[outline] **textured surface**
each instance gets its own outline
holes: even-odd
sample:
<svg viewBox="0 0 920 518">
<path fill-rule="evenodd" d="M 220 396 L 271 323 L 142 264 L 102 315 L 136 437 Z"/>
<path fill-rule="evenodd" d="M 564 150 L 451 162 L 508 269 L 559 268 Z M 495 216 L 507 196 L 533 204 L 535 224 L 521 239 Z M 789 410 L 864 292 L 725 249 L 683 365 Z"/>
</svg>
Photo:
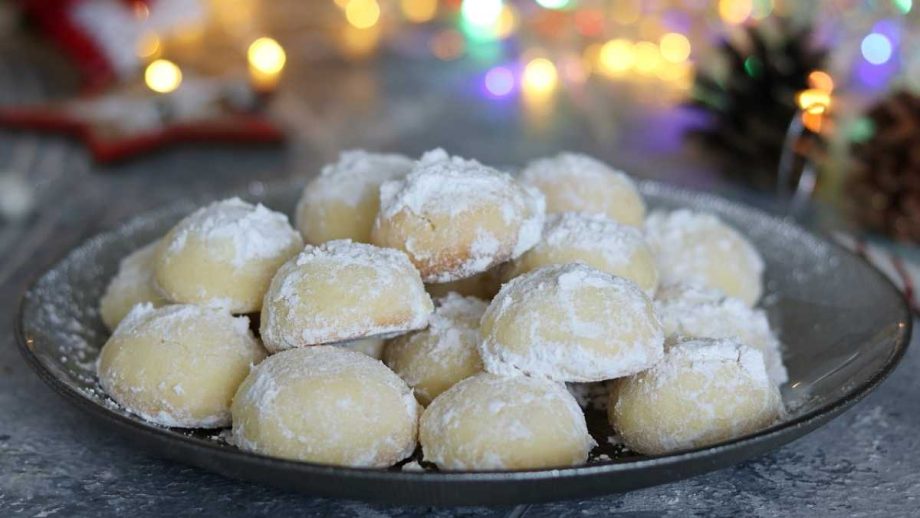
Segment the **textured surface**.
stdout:
<svg viewBox="0 0 920 518">
<path fill-rule="evenodd" d="M 64 140 L 0 132 L 0 164 L 26 172 L 42 209 L 22 222 L 0 225 L 0 305 L 4 312 L 0 358 L 0 515 L 51 516 L 177 515 L 197 512 L 208 516 L 312 514 L 367 517 L 432 515 L 439 516 L 603 516 L 618 513 L 631 516 L 684 515 L 730 516 L 915 515 L 920 503 L 920 378 L 920 348 L 910 348 L 900 368 L 874 394 L 832 423 L 803 439 L 757 460 L 679 483 L 593 500 L 516 508 L 450 510 L 380 506 L 318 499 L 235 481 L 145 455 L 128 439 L 102 428 L 49 391 L 21 360 L 14 348 L 11 327 L 18 296 L 27 281 L 70 247 L 142 210 L 161 205 L 178 197 L 231 188 L 259 188 L 259 181 L 315 171 L 341 147 L 359 145 L 414 153 L 449 141 L 453 152 L 506 163 L 520 163 L 549 149 L 574 148 L 593 152 L 650 176 L 669 178 L 713 190 L 718 188 L 700 165 L 673 156 L 652 159 L 628 149 L 631 137 L 619 139 L 613 146 L 570 120 L 557 121 L 557 132 L 541 137 L 519 135 L 515 126 L 498 124 L 481 110 L 458 110 L 419 89 L 433 86 L 416 70 L 396 70 L 377 79 L 388 106 L 368 115 L 369 123 L 357 129 L 352 125 L 358 115 L 338 105 L 329 110 L 342 118 L 338 128 L 347 134 L 337 141 L 329 135 L 305 135 L 285 154 L 269 150 L 234 152 L 217 149 L 180 149 L 100 171 L 94 169 L 82 149 Z M 45 57 L 0 46 L 0 69 L 34 72 L 0 74 L 0 102 L 56 95 L 67 83 L 47 71 L 55 68 L 26 61 Z M 409 106 L 417 108 L 422 124 L 405 116 Z M 400 123 L 396 129 L 382 123 L 391 115 Z M 328 100 L 327 91 L 310 94 Z"/>
</svg>

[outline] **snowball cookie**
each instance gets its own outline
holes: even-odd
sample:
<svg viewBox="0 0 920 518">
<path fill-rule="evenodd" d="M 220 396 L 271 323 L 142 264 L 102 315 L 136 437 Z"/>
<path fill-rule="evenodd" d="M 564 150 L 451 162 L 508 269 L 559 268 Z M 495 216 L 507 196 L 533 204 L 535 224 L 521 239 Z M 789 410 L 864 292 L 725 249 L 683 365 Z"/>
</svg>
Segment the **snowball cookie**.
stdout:
<svg viewBox="0 0 920 518">
<path fill-rule="evenodd" d="M 770 425 L 779 418 L 782 411 L 781 397 L 775 384 L 767 376 L 762 353 L 732 340 L 699 339 L 680 343 L 669 348 L 662 361 L 649 370 L 619 381 L 608 406 L 608 417 L 626 445 L 634 451 L 645 454 L 661 454 L 705 446 L 744 435 Z"/>
<path fill-rule="evenodd" d="M 217 428 L 230 425 L 230 401 L 237 388 L 249 372 L 251 366 L 264 359 L 265 351 L 251 334 L 247 317 L 235 317 L 223 309 L 192 305 L 171 305 L 156 309 L 150 304 L 142 304 L 135 307 L 122 321 L 101 350 L 97 367 L 100 384 L 113 399 L 129 411 L 148 421 L 164 426 L 188 428 Z"/>
<path fill-rule="evenodd" d="M 384 353 L 384 362 L 413 388 L 420 404 L 427 405 L 440 394 L 461 380 L 482 371 L 482 365 L 477 348 L 479 337 L 479 322 L 487 306 L 486 302 L 472 297 L 462 297 L 455 292 L 435 301 L 436 309 L 429 319 L 429 326 L 425 329 L 389 340 Z"/>
<path fill-rule="evenodd" d="M 241 449 L 271 456 L 303 461 L 357 467 L 388 467 L 412 454 L 416 446 L 419 406 L 406 383 L 381 363 L 360 353 L 338 347 L 320 346 L 288 350 L 271 356 L 253 370 L 239 388 L 233 400 L 233 441 Z"/>
<path fill-rule="evenodd" d="M 270 210 L 261 205 L 255 206 L 236 198 L 213 203 L 195 212 L 178 223 L 162 240 L 157 250 L 155 261 L 155 282 L 166 297 L 177 302 L 219 304 L 234 313 L 258 312 L 272 277 L 279 267 L 303 247 L 301 236 L 292 228 L 285 215 Z"/>
<path fill-rule="evenodd" d="M 521 177 L 525 182 L 538 188 L 545 195 L 547 213 L 572 212 L 581 212 L 603 214 L 620 223 L 638 227 L 642 225 L 645 215 L 645 204 L 634 183 L 628 175 L 586 155 L 571 153 L 561 153 L 556 156 L 533 161 L 521 172 Z"/>
<path fill-rule="evenodd" d="M 153 242 L 133 252 L 121 260 L 117 273 L 110 281 L 100 301 L 99 309 L 101 318 L 109 330 L 113 330 L 135 305 L 142 303 L 150 303 L 156 307 L 161 306 L 168 303 L 154 287 L 153 276 L 153 264 L 157 243 Z"/>
<path fill-rule="evenodd" d="M 676 341 L 680 338 L 735 338 L 743 344 L 756 348 L 763 354 L 768 374 L 775 384 L 780 385 L 789 379 L 783 363 L 780 343 L 772 331 L 764 311 L 748 307 L 745 303 L 738 299 L 727 297 L 715 290 L 684 284 L 663 287 L 659 292 L 655 304 L 664 329 L 669 341 Z"/>
<path fill-rule="evenodd" d="M 538 242 L 543 222 L 544 206 L 543 197 L 534 189 L 525 187 L 508 175 L 474 161 L 451 156 L 439 149 L 425 154 L 405 179 L 385 182 L 381 187 L 381 207 L 372 232 L 372 242 L 378 245 L 404 250 L 421 273 L 423 280 L 428 283 L 442 283 L 469 277 L 522 254 Z"/>
<path fill-rule="evenodd" d="M 716 289 L 729 296 L 739 298 L 751 307 L 756 303 L 762 294 L 762 277 L 764 263 L 756 249 L 741 234 L 714 215 L 682 209 L 671 212 L 653 212 L 646 221 L 646 238 L 656 258 L 662 284 L 688 283 Z"/>
<path fill-rule="evenodd" d="M 262 340 L 270 352 L 310 345 L 325 344 L 369 337 L 379 337 L 424 328 L 433 305 L 416 270 L 403 252 L 345 240 L 336 240 L 317 246 L 309 245 L 298 255 L 283 265 L 272 280 L 262 308 L 260 330 Z"/>
<path fill-rule="evenodd" d="M 358 150 L 343 152 L 336 163 L 325 166 L 319 175 L 306 186 L 296 209 L 296 224 L 306 242 L 316 244 L 338 239 L 349 239 L 359 242 L 370 242 L 371 229 L 379 208 L 379 187 L 385 181 L 406 176 L 414 161 L 402 155 L 370 153 Z"/>
<path fill-rule="evenodd" d="M 338 346 L 361 353 L 378 360 L 382 359 L 384 348 L 387 340 L 377 337 L 372 338 L 368 338 L 332 344 Z"/>
<path fill-rule="evenodd" d="M 651 366 L 662 356 L 664 336 L 651 301 L 634 283 L 580 263 L 544 267 L 516 278 L 504 285 L 483 316 L 481 330 L 480 352 L 486 371 L 498 374 L 511 375 L 523 373 L 568 382 L 585 382 L 607 380 L 635 373 Z"/>
<path fill-rule="evenodd" d="M 588 432 L 584 416 L 576 401 L 562 384 L 548 380 L 523 376 L 506 377 L 482 373 L 458 383 L 435 399 L 422 415 L 419 432 L 424 460 L 435 463 L 441 470 L 485 470 L 532 469 L 573 466 L 584 463 L 595 443 Z"/>
<path fill-rule="evenodd" d="M 443 297 L 451 293 L 457 293 L 463 296 L 471 296 L 487 301 L 492 299 L 499 291 L 501 284 L 501 271 L 504 265 L 499 265 L 487 271 L 465 278 L 445 283 L 426 284 L 426 289 L 432 297 Z"/>
<path fill-rule="evenodd" d="M 600 270 L 634 281 L 648 296 L 653 296 L 658 286 L 658 273 L 652 254 L 638 229 L 620 224 L 602 215 L 568 212 L 548 216 L 543 231 L 542 240 L 533 248 L 511 263 L 503 272 L 504 279 L 508 280 L 543 266 L 576 262 L 582 262 Z"/>
</svg>

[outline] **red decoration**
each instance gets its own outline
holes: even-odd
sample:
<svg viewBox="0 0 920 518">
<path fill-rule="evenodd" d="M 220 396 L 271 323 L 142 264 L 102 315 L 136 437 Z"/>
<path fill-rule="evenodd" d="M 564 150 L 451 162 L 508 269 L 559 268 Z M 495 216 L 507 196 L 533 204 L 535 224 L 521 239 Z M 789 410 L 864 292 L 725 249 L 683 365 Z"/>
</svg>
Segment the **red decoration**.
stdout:
<svg viewBox="0 0 920 518">
<path fill-rule="evenodd" d="M 160 126 L 134 132 L 123 131 L 108 124 L 87 117 L 67 107 L 71 102 L 28 107 L 0 107 L 0 126 L 72 135 L 82 140 L 97 162 L 110 162 L 124 159 L 181 142 L 232 143 L 276 143 L 283 140 L 284 135 L 276 125 L 260 114 L 227 110 L 214 116 L 184 121 L 166 121 Z"/>
</svg>

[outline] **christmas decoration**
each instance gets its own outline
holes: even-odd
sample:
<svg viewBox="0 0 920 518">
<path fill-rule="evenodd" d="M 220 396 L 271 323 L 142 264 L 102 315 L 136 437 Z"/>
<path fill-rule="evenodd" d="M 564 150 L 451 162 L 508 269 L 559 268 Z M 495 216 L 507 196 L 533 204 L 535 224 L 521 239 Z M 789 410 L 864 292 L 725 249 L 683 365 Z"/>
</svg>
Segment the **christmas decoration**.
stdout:
<svg viewBox="0 0 920 518">
<path fill-rule="evenodd" d="M 122 159 L 180 142 L 233 143 L 269 143 L 282 141 L 284 133 L 259 110 L 261 99 L 244 83 L 230 83 L 193 77 L 182 79 L 178 68 L 173 69 L 163 60 L 149 67 L 146 77 L 148 90 L 139 84 L 62 102 L 22 107 L 0 107 L 0 126 L 70 134 L 82 139 L 98 162 L 108 162 Z"/>
<path fill-rule="evenodd" d="M 823 67 L 827 51 L 814 45 L 811 26 L 797 26 L 788 19 L 773 18 L 759 25 L 744 27 L 743 38 L 736 42 L 726 40 L 718 47 L 727 67 L 724 76 L 702 72 L 696 73 L 691 105 L 709 115 L 709 125 L 691 130 L 690 135 L 699 138 L 705 146 L 722 154 L 726 161 L 726 170 L 739 179 L 760 188 L 773 188 L 776 180 L 775 174 L 790 124 L 797 111 L 797 94 L 809 88 L 809 76 Z"/>
<path fill-rule="evenodd" d="M 856 214 L 860 221 L 872 230 L 882 232 L 902 241 L 920 242 L 920 96 L 907 91 L 899 91 L 892 94 L 868 110 L 866 117 L 856 123 L 854 141 L 851 150 L 853 165 L 848 187 Z"/>
</svg>

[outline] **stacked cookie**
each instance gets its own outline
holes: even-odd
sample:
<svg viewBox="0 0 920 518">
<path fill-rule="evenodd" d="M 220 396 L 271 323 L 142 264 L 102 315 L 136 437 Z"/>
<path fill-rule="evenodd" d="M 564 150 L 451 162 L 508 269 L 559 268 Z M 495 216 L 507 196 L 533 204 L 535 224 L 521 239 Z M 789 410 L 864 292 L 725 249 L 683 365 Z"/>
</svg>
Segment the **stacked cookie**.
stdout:
<svg viewBox="0 0 920 518">
<path fill-rule="evenodd" d="M 786 380 L 778 345 L 761 311 L 753 308 L 762 290 L 762 260 L 745 238 L 713 216 L 682 211 L 646 215 L 645 203 L 630 177 L 586 156 L 565 153 L 533 162 L 517 177 L 437 149 L 414 161 L 399 155 L 346 152 L 308 185 L 296 210 L 297 232 L 282 214 L 235 199 L 212 204 L 183 219 L 161 240 L 126 257 L 101 302 L 102 319 L 115 330 L 99 357 L 101 386 L 128 410 L 156 424 L 180 427 L 229 427 L 239 448 L 284 458 L 349 466 L 388 467 L 410 456 L 420 441 L 423 459 L 445 470 L 520 469 L 584 464 L 593 445 L 581 407 L 565 383 L 604 394 L 610 420 L 628 446 L 641 453 L 662 453 L 700 446 L 748 433 L 775 421 L 782 408 L 777 386 Z M 250 329 L 250 316 L 259 315 L 258 336 Z"/>
</svg>

